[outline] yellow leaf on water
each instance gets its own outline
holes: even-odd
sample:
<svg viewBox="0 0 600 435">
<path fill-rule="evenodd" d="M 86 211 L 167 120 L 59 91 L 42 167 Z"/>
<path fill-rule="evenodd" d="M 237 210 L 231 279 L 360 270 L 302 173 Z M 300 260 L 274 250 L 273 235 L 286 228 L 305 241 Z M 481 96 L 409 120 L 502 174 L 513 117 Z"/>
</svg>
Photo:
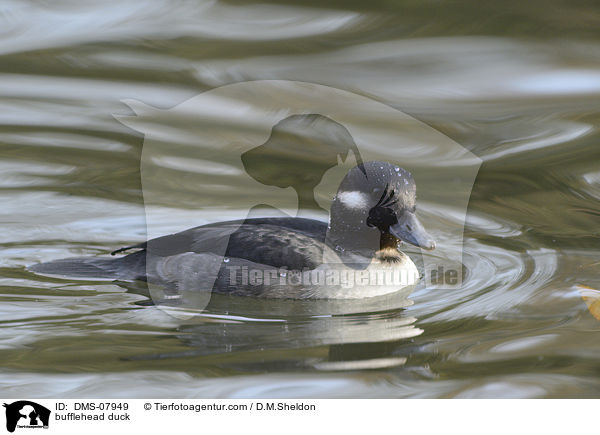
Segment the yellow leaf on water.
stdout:
<svg viewBox="0 0 600 435">
<path fill-rule="evenodd" d="M 582 285 L 578 285 L 577 287 L 582 298 L 586 304 L 590 312 L 596 319 L 600 320 L 600 290 L 594 289 L 588 286 Z"/>
</svg>

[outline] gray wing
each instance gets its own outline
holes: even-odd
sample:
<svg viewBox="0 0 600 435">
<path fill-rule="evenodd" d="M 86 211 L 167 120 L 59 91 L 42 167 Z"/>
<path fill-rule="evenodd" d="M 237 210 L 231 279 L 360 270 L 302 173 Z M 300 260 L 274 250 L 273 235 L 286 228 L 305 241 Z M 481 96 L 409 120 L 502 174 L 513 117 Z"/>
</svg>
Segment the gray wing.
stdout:
<svg viewBox="0 0 600 435">
<path fill-rule="evenodd" d="M 272 224 L 253 225 L 236 223 L 216 224 L 195 228 L 173 235 L 152 240 L 148 242 L 145 250 L 123 258 L 139 255 L 145 255 L 146 267 L 146 278 L 149 283 L 165 286 L 167 293 L 184 298 L 187 290 L 213 290 L 221 293 L 260 296 L 266 296 L 268 292 L 277 292 L 270 297 L 294 297 L 289 290 L 283 292 L 281 286 L 265 285 L 248 285 L 247 279 L 241 278 L 241 268 L 245 267 L 247 271 L 269 271 L 272 275 L 282 268 L 297 270 L 313 269 L 322 263 L 324 243 L 312 233 Z M 192 293 L 196 298 L 206 293 Z M 188 307 L 191 302 L 182 300 Z"/>
<path fill-rule="evenodd" d="M 315 268 L 322 260 L 326 227 L 325 223 L 314 221 L 315 225 L 307 230 L 287 227 L 276 222 L 254 223 L 242 223 L 234 221 L 208 225 L 194 228 L 175 234 L 158 238 L 148 241 L 144 248 L 147 253 L 154 256 L 165 257 L 176 255 L 188 252 L 197 253 L 211 253 L 231 258 L 238 258 L 273 267 L 287 267 L 291 269 Z"/>
</svg>

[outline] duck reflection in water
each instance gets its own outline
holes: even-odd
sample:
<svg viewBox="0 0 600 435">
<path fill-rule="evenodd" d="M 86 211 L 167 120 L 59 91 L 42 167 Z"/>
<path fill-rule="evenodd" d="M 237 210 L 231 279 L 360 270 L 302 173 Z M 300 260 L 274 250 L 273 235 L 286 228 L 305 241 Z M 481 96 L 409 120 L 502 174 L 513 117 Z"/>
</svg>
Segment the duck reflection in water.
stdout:
<svg viewBox="0 0 600 435">
<path fill-rule="evenodd" d="M 215 294 L 203 313 L 197 313 L 179 326 L 176 335 L 189 349 L 175 353 L 140 355 L 131 359 L 138 361 L 193 358 L 198 366 L 215 366 L 243 371 L 334 371 L 380 369 L 403 366 L 414 349 L 412 339 L 422 334 L 423 330 L 415 326 L 417 319 L 405 313 L 405 308 L 413 304 L 403 294 L 395 294 L 359 300 L 293 300 L 259 299 L 221 295 Z M 141 292 L 141 288 L 135 289 L 130 287 L 130 291 Z"/>
</svg>

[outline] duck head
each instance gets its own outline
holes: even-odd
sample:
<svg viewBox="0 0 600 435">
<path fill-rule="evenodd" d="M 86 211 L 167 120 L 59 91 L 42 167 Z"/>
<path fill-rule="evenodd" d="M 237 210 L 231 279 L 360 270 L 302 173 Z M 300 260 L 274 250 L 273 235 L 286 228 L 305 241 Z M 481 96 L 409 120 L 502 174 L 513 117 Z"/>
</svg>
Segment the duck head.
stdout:
<svg viewBox="0 0 600 435">
<path fill-rule="evenodd" d="M 403 241 L 424 249 L 431 250 L 435 248 L 435 243 L 416 217 L 416 186 L 412 175 L 404 169 L 386 162 L 372 161 L 357 166 L 350 170 L 341 183 L 331 206 L 329 227 L 327 237 L 329 243 L 340 251 L 358 253 L 371 258 L 376 251 L 388 250 L 397 252 L 398 242 Z"/>
</svg>

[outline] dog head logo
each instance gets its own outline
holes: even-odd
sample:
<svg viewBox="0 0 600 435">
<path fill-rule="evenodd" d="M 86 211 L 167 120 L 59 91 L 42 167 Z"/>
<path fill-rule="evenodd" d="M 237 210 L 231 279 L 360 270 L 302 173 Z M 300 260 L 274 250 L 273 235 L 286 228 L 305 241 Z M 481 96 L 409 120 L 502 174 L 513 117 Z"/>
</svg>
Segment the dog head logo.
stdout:
<svg viewBox="0 0 600 435">
<path fill-rule="evenodd" d="M 9 432 L 14 432 L 17 427 L 32 428 L 42 427 L 47 428 L 49 424 L 49 420 L 51 411 L 43 406 L 31 401 L 21 400 L 23 401 L 17 401 L 10 404 L 4 404 L 6 415 L 6 427 Z"/>
<path fill-rule="evenodd" d="M 230 237 L 238 228 L 233 225 L 213 231 L 208 238 L 196 239 L 193 246 L 177 246 L 180 261 L 167 263 L 162 258 L 174 249 L 161 238 L 165 233 L 165 213 L 184 222 L 186 226 L 173 222 L 170 233 L 185 229 L 189 222 L 209 223 L 213 221 L 245 222 L 248 218 L 277 217 L 306 217 L 326 221 L 331 215 L 332 205 L 342 182 L 361 180 L 363 189 L 367 189 L 386 168 L 372 168 L 375 174 L 369 174 L 368 162 L 386 162 L 387 167 L 407 170 L 402 184 L 391 190 L 414 198 L 412 173 L 419 186 L 420 212 L 426 228 L 428 219 L 434 219 L 427 207 L 429 202 L 444 203 L 448 214 L 444 218 L 444 234 L 439 234 L 435 255 L 422 255 L 423 273 L 437 288 L 459 286 L 461 281 L 462 259 L 453 247 L 461 244 L 468 201 L 481 160 L 444 134 L 395 108 L 361 95 L 319 84 L 274 80 L 261 80 L 228 85 L 202 93 L 168 110 L 162 110 L 131 99 L 124 102 L 134 111 L 134 116 L 117 116 L 118 121 L 144 134 L 140 167 L 148 236 L 145 263 L 148 270 L 160 270 L 161 277 L 168 277 L 169 289 L 148 279 L 148 287 L 153 300 L 160 307 L 203 309 L 209 303 L 212 287 L 230 260 L 225 255 Z M 344 245 L 361 252 L 363 248 L 380 248 L 380 236 L 371 226 L 360 233 L 366 240 L 344 233 Z M 443 271 L 458 271 L 455 281 L 438 282 Z M 345 203 L 361 203 L 360 198 L 349 185 Z M 364 216 L 345 213 L 344 220 L 365 221 Z M 375 186 L 368 191 L 382 201 L 389 198 L 376 193 Z M 362 173 L 353 171 L 354 177 L 346 178 L 354 166 L 360 168 Z M 434 164 L 436 171 L 421 171 Z M 194 273 L 180 273 L 179 266 Z"/>
</svg>

